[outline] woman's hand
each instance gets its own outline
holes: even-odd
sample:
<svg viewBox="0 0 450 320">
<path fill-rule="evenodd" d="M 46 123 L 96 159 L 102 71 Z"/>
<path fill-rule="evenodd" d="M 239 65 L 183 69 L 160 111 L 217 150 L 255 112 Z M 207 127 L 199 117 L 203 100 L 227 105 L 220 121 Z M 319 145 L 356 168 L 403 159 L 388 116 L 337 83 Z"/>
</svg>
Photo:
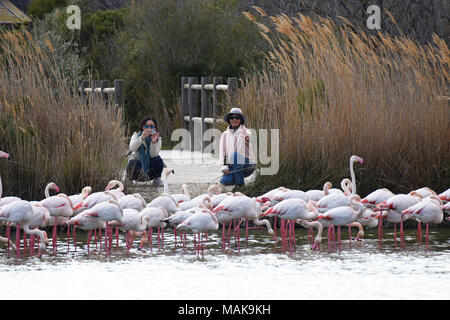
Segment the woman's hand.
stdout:
<svg viewBox="0 0 450 320">
<path fill-rule="evenodd" d="M 151 135 L 151 130 L 150 128 L 146 128 L 145 130 L 144 128 L 142 135 L 141 134 L 142 140 L 143 140 Z"/>
<path fill-rule="evenodd" d="M 157 131 L 152 137 L 152 143 L 156 143 L 157 142 L 159 137 L 159 133 Z"/>
</svg>

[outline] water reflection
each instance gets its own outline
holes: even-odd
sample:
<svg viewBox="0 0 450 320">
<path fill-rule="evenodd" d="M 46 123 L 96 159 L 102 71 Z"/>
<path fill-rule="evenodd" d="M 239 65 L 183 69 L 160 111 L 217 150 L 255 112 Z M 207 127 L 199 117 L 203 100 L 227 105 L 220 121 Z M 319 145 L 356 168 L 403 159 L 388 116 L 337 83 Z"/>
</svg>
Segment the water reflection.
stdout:
<svg viewBox="0 0 450 320">
<path fill-rule="evenodd" d="M 450 299 L 448 285 L 450 278 L 450 268 L 448 262 L 450 258 L 450 228 L 434 228 L 430 230 L 430 238 L 427 251 L 423 234 L 422 244 L 418 243 L 416 229 L 406 229 L 405 234 L 405 249 L 401 248 L 399 235 L 395 246 L 393 229 L 385 229 L 383 243 L 379 248 L 377 229 L 366 230 L 363 242 L 350 241 L 345 228 L 341 232 L 341 248 L 331 246 L 328 251 L 327 239 L 323 238 L 320 251 L 312 251 L 306 229 L 297 229 L 295 250 L 291 253 L 282 249 L 280 237 L 277 244 L 262 230 L 252 230 L 247 243 L 243 229 L 240 235 L 240 252 L 237 247 L 234 237 L 230 237 L 230 248 L 223 252 L 221 233 L 210 233 L 205 246 L 203 258 L 195 253 L 192 234 L 187 236 L 187 247 L 183 247 L 178 238 L 176 246 L 172 230 L 165 232 L 164 249 L 158 250 L 155 233 L 153 250 L 146 246 L 141 250 L 137 250 L 138 240 L 127 253 L 124 233 L 119 234 L 118 247 L 114 237 L 110 256 L 91 242 L 89 255 L 86 244 L 87 233 L 77 231 L 76 250 L 72 238 L 67 245 L 65 231 L 59 232 L 57 254 L 52 255 L 51 244 L 47 253 L 40 258 L 22 252 L 18 259 L 12 250 L 8 259 L 5 244 L 0 246 L 0 262 L 3 266 L 0 276 L 3 285 L 0 294 L 1 299 L 219 299 L 426 299 Z M 40 288 L 47 289 L 38 296 L 34 293 Z"/>
</svg>

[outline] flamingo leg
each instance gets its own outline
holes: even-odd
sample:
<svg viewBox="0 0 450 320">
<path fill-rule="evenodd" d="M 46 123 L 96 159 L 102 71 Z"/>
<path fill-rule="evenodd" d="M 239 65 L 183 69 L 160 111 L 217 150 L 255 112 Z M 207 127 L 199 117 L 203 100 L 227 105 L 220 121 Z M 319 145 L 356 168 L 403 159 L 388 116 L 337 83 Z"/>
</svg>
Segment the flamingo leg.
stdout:
<svg viewBox="0 0 450 320">
<path fill-rule="evenodd" d="M 422 230 L 421 226 L 421 222 L 419 220 L 417 228 L 417 239 L 419 244 L 421 245 L 422 243 L 421 228 Z"/>
<path fill-rule="evenodd" d="M 349 235 L 349 246 L 351 249 L 352 245 L 352 240 L 351 231 L 351 227 L 349 223 L 348 227 Z"/>
<path fill-rule="evenodd" d="M 337 228 L 338 246 L 339 248 L 339 254 L 341 251 L 341 228 L 340 224 Z"/>
<path fill-rule="evenodd" d="M 397 223 L 395 223 L 394 226 L 394 239 L 395 249 L 397 246 Z"/>
<path fill-rule="evenodd" d="M 110 255 L 109 254 L 108 237 L 108 230 L 109 224 L 108 226 L 108 221 L 106 221 L 105 232 L 105 246 L 106 256 Z"/>
<path fill-rule="evenodd" d="M 275 245 L 277 245 L 277 218 L 275 215 L 274 222 L 274 235 Z"/>
<path fill-rule="evenodd" d="M 70 226 L 68 226 L 67 229 L 67 252 L 71 251 L 70 250 Z"/>
<path fill-rule="evenodd" d="M 7 229 L 6 233 L 7 237 L 7 256 L 9 259 L 10 255 L 10 224 L 8 221 L 7 225 Z"/>
<path fill-rule="evenodd" d="M 20 255 L 20 224 L 16 223 L 16 257 L 17 259 Z"/>
<path fill-rule="evenodd" d="M 88 235 L 87 242 L 88 256 L 90 252 L 89 248 L 90 250 L 90 242 L 92 231 L 93 230 L 89 230 Z"/>
<path fill-rule="evenodd" d="M 120 247 L 119 246 L 119 228 L 117 228 L 115 229 L 116 241 L 116 248 Z"/>
<path fill-rule="evenodd" d="M 426 250 L 428 250 L 429 238 L 429 224 L 427 221 L 426 226 Z"/>
<path fill-rule="evenodd" d="M 56 253 L 57 251 L 56 241 L 57 225 L 57 216 L 55 216 L 54 219 L 53 235 L 52 242 L 53 248 L 53 252 Z"/>
<path fill-rule="evenodd" d="M 401 215 L 400 229 L 401 237 L 401 243 L 403 250 L 404 248 L 404 240 L 403 225 L 403 215 Z"/>
</svg>

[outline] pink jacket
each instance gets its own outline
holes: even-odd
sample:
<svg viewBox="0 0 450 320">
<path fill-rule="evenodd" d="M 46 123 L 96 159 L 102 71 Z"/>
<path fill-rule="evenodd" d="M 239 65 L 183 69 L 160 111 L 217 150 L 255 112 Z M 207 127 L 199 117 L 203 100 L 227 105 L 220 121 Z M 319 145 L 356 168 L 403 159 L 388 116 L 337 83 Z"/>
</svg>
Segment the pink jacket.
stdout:
<svg viewBox="0 0 450 320">
<path fill-rule="evenodd" d="M 245 140 L 246 136 L 250 136 L 250 131 L 244 126 L 246 125 L 242 125 L 237 129 L 235 130 L 228 127 L 227 130 L 222 133 L 220 140 L 220 147 L 219 158 L 220 164 L 224 165 L 224 158 L 226 155 L 226 164 L 233 164 L 233 155 L 235 151 L 255 162 L 255 157 L 251 145 L 250 141 Z"/>
</svg>

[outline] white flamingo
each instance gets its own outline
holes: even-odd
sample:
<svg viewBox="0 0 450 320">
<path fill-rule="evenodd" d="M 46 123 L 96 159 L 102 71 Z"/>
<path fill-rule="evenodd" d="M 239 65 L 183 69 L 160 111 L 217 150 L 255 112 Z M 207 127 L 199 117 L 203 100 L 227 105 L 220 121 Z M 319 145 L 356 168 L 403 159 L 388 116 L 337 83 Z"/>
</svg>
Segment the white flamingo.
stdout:
<svg viewBox="0 0 450 320">
<path fill-rule="evenodd" d="M 92 230 L 101 229 L 105 229 L 106 225 L 105 221 L 99 219 L 86 214 L 86 210 L 72 217 L 67 221 L 65 223 L 68 227 L 72 226 L 80 228 L 81 230 L 88 231 L 87 244 L 88 253 L 89 255 L 90 244 L 90 240 L 92 236 Z M 75 229 L 73 233 L 75 236 Z"/>
<path fill-rule="evenodd" d="M 124 186 L 122 182 L 118 180 L 111 180 L 108 184 L 105 189 L 105 191 L 109 191 L 111 193 L 117 198 L 119 198 L 125 196 L 125 195 L 123 192 Z M 111 189 L 116 186 L 118 186 L 118 188 L 116 189 Z"/>
<path fill-rule="evenodd" d="M 295 242 L 294 225 L 296 220 L 301 219 L 299 220 L 311 221 L 316 219 L 316 213 L 311 210 L 311 204 L 308 205 L 303 199 L 295 198 L 287 199 L 280 202 L 274 206 L 268 209 L 261 217 L 269 215 L 273 215 L 281 219 L 282 219 L 281 232 L 283 247 L 286 242 L 286 238 L 287 234 L 284 229 L 284 220 L 288 221 L 289 230 L 290 232 L 289 236 L 290 240 L 289 243 L 290 251 L 292 251 L 295 246 Z M 317 229 L 319 224 L 314 224 Z M 317 247 L 313 246 L 313 250 Z M 321 228 L 323 227 L 319 222 Z"/>
<path fill-rule="evenodd" d="M 92 190 L 93 189 L 89 186 L 87 186 L 83 188 L 81 193 L 69 196 L 69 197 L 71 200 L 74 207 L 75 207 L 88 196 L 91 194 Z"/>
<path fill-rule="evenodd" d="M 160 230 L 162 235 L 162 247 L 164 250 L 164 229 L 167 224 L 165 221 L 169 216 L 167 211 L 163 206 L 149 207 L 148 206 L 142 210 L 141 214 L 149 217 L 147 225 L 147 237 L 143 236 L 141 239 L 140 248 L 142 248 L 147 241 L 152 251 L 153 245 L 153 228 L 158 228 L 158 250 L 160 247 Z"/>
<path fill-rule="evenodd" d="M 391 197 L 384 201 L 377 204 L 374 210 L 376 212 L 381 212 L 381 218 L 386 217 L 387 221 L 395 223 L 395 224 L 400 223 L 400 228 L 402 246 L 404 244 L 403 223 L 409 216 L 403 215 L 400 213 L 404 210 L 420 201 L 420 197 L 412 195 L 402 194 L 398 194 Z M 394 236 L 396 242 L 396 224 L 394 227 Z M 382 229 L 382 224 L 380 219 L 379 226 Z"/>
<path fill-rule="evenodd" d="M 216 207 L 211 211 L 216 214 L 219 223 L 222 223 L 222 246 L 225 247 L 225 223 L 230 222 L 230 229 L 231 225 L 231 220 L 247 219 L 246 230 L 247 240 L 248 238 L 248 220 L 252 220 L 255 225 L 265 225 L 268 231 L 269 235 L 273 235 L 274 232 L 270 225 L 270 223 L 267 219 L 260 220 L 261 212 L 261 208 L 255 198 L 250 198 L 238 192 L 225 199 Z M 239 224 L 237 233 L 238 237 L 238 247 L 240 251 Z"/>
<path fill-rule="evenodd" d="M 439 198 L 435 195 L 431 195 L 430 197 L 415 204 L 402 211 L 402 215 L 406 215 L 419 221 L 419 225 L 422 222 L 426 223 L 426 246 L 428 250 L 429 228 L 429 223 L 440 224 L 443 220 L 443 212 L 441 208 L 441 204 Z M 420 230 L 418 234 L 420 238 Z"/>
<path fill-rule="evenodd" d="M 30 229 L 29 226 L 30 221 L 33 215 L 33 210 L 32 205 L 28 201 L 20 200 L 21 201 L 16 201 L 6 205 L 0 208 L 0 220 L 5 221 L 16 224 L 16 251 L 18 256 L 20 248 L 20 226 L 22 226 L 24 230 L 27 234 L 33 235 L 37 235 L 40 239 L 39 248 L 39 258 L 46 249 L 45 240 L 45 236 L 42 230 L 36 229 Z M 8 235 L 8 244 L 9 242 L 9 233 Z M 9 245 L 8 247 L 8 254 L 9 252 Z"/>
<path fill-rule="evenodd" d="M 199 244 L 197 247 L 197 252 L 199 252 L 201 247 L 202 256 L 203 258 L 204 243 L 202 234 L 209 231 L 213 231 L 218 229 L 219 225 L 217 218 L 210 210 L 206 209 L 201 209 L 203 210 L 198 211 L 189 217 L 184 221 L 177 226 L 177 229 L 184 231 L 189 230 L 194 233 L 198 234 Z"/>
<path fill-rule="evenodd" d="M 57 249 L 56 242 L 56 235 L 58 222 L 58 218 L 60 217 L 65 220 L 72 216 L 74 211 L 73 209 L 73 205 L 70 199 L 66 194 L 60 193 L 60 194 L 43 199 L 40 204 L 48 209 L 50 216 L 53 217 L 54 222 L 53 229 L 52 243 L 53 247 L 53 251 L 56 253 Z"/>
<path fill-rule="evenodd" d="M 352 194 L 357 194 L 356 183 L 355 175 L 353 167 L 354 162 L 358 162 L 363 165 L 364 161 L 361 157 L 354 155 L 353 154 L 350 158 L 350 169 L 351 179 L 351 183 L 352 189 L 351 187 Z"/>
<path fill-rule="evenodd" d="M 336 207 L 318 215 L 317 217 L 318 221 L 325 220 L 335 226 L 338 226 L 338 240 L 340 245 L 340 226 L 349 225 L 360 225 L 357 221 L 359 220 L 365 210 L 364 206 L 360 201 L 360 197 L 357 195 L 351 195 L 351 202 L 350 206 L 344 206 Z M 360 239 L 364 236 L 361 234 L 362 226 L 357 236 L 357 239 Z M 356 206 L 356 209 L 352 208 Z"/>
<path fill-rule="evenodd" d="M 89 209 L 100 203 L 105 202 L 111 200 L 116 200 L 117 202 L 118 198 L 110 191 L 102 191 L 98 192 L 95 192 L 89 195 L 82 201 L 75 206 L 74 205 L 74 210 L 76 211 L 80 211 L 84 210 Z"/>
<path fill-rule="evenodd" d="M 105 245 L 106 253 L 108 256 L 109 252 L 108 238 L 109 230 L 109 222 L 115 220 L 119 222 L 123 222 L 123 210 L 118 201 L 114 199 L 111 199 L 107 201 L 101 202 L 88 209 L 82 213 L 100 220 L 105 221 Z"/>
<path fill-rule="evenodd" d="M 442 201 L 446 202 L 450 202 L 450 188 L 445 191 L 439 194 L 438 196 Z"/>
<path fill-rule="evenodd" d="M 128 252 L 135 237 L 136 233 L 140 233 L 144 232 L 147 228 L 150 221 L 150 217 L 134 209 L 128 208 L 123 208 L 123 218 L 122 222 L 114 221 L 110 222 L 110 226 L 117 226 L 118 229 L 126 232 L 126 242 L 127 252 Z"/>
<path fill-rule="evenodd" d="M 144 198 L 139 193 L 136 193 L 132 194 L 126 195 L 118 199 L 118 201 L 122 208 L 125 209 L 129 208 L 132 209 L 139 211 L 143 210 L 146 206 L 146 202 Z"/>
<path fill-rule="evenodd" d="M 154 199 L 145 206 L 148 207 L 162 207 L 170 214 L 172 214 L 176 212 L 179 208 L 179 206 L 175 199 L 169 194 L 165 193 L 161 194 L 161 195 Z"/>
</svg>

